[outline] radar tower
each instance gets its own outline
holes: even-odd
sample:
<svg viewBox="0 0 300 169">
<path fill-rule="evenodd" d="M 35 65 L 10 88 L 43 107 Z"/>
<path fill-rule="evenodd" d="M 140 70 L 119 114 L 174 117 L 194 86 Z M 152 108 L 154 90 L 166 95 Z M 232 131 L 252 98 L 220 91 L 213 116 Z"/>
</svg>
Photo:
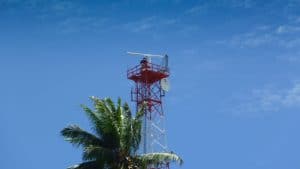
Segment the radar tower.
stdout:
<svg viewBox="0 0 300 169">
<path fill-rule="evenodd" d="M 164 124 L 165 120 L 165 115 L 162 104 L 162 99 L 165 95 L 166 91 L 170 89 L 168 81 L 169 74 L 168 61 L 168 55 L 160 55 L 146 54 L 134 52 L 127 52 L 128 54 L 136 56 L 142 56 L 142 58 L 139 65 L 136 66 L 127 70 L 127 78 L 135 83 L 135 87 L 131 89 L 131 100 L 136 102 L 136 110 L 138 110 L 141 106 L 146 105 L 143 122 L 142 133 L 141 147 L 142 153 L 168 152 L 166 140 L 166 132 Z M 148 169 L 168 169 L 170 164 L 166 163 L 159 166 L 148 166 Z M 161 65 L 153 63 L 152 64 L 151 57 L 157 57 L 162 59 L 162 63 Z"/>
</svg>

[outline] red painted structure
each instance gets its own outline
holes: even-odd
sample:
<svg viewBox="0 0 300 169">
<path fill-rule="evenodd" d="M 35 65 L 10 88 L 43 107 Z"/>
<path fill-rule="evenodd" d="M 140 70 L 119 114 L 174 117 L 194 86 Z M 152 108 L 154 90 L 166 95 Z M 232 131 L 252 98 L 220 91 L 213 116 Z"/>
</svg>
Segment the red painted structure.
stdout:
<svg viewBox="0 0 300 169">
<path fill-rule="evenodd" d="M 135 87 L 131 91 L 131 100 L 136 102 L 136 108 L 138 109 L 144 104 L 146 104 L 145 115 L 143 124 L 142 149 L 142 153 L 166 152 L 167 148 L 165 138 L 165 130 L 163 124 L 161 128 L 160 124 L 164 119 L 164 114 L 162 104 L 162 98 L 165 94 L 165 91 L 162 90 L 161 84 L 161 80 L 169 76 L 169 71 L 167 67 L 155 64 L 149 62 L 147 58 L 141 60 L 140 64 L 132 68 L 127 71 L 127 78 L 131 80 L 135 83 Z M 158 166 L 149 166 L 148 169 L 169 169 L 169 163 Z"/>
<path fill-rule="evenodd" d="M 150 63 L 148 62 L 146 58 L 144 58 L 140 63 L 140 65 L 134 66 L 136 67 L 130 69 L 127 71 L 127 75 L 128 79 L 133 80 L 135 83 L 135 87 L 136 88 L 131 91 L 131 100 L 137 103 L 136 107 L 138 108 L 142 105 L 141 104 L 145 103 L 147 104 L 147 108 L 148 110 L 146 115 L 151 120 L 152 116 L 158 113 L 159 115 L 163 115 L 162 102 L 162 97 L 164 96 L 165 92 L 161 89 L 160 80 L 169 76 L 169 73 L 168 68 L 156 64 Z"/>
</svg>

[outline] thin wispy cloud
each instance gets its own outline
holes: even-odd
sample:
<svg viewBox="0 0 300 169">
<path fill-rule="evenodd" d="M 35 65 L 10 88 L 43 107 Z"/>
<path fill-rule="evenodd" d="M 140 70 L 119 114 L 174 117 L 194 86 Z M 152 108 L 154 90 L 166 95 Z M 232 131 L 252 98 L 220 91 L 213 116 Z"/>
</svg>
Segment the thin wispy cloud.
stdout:
<svg viewBox="0 0 300 169">
<path fill-rule="evenodd" d="M 229 106 L 232 108 L 228 108 L 227 111 L 231 112 L 235 115 L 239 116 L 254 117 L 263 117 L 268 114 L 291 108 L 296 109 L 300 109 L 300 82 L 297 82 L 289 88 L 280 88 L 282 89 L 268 87 L 260 89 L 253 89 L 249 93 L 242 96 L 237 97 L 233 99 L 235 104 Z"/>
<path fill-rule="evenodd" d="M 300 105 L 300 83 L 297 84 L 292 88 L 286 91 L 284 98 L 282 100 L 282 104 L 285 106 L 289 106 L 287 107 L 294 106 L 299 107 Z"/>
<path fill-rule="evenodd" d="M 87 10 L 85 6 L 81 5 L 78 1 L 66 0 L 62 1 L 58 0 L 51 0 L 47 1 L 35 0 L 4 0 L 0 2 L 0 6 L 4 8 L 3 12 L 6 12 L 7 10 L 16 12 L 21 11 L 24 13 L 35 13 L 34 17 L 29 19 L 34 19 L 36 23 L 41 23 L 57 32 L 62 33 L 72 33 L 85 31 L 89 31 L 94 32 L 98 30 L 103 27 L 103 24 L 106 20 L 106 18 L 101 18 L 90 15 L 89 11 Z"/>
<path fill-rule="evenodd" d="M 164 1 L 169 3 L 178 4 L 184 1 L 182 0 L 162 0 Z M 158 3 L 163 1 L 161 0 L 149 0 L 150 3 Z"/>
<path fill-rule="evenodd" d="M 294 63 L 299 64 L 300 62 L 300 51 L 296 51 L 298 52 L 288 52 L 277 56 L 276 58 L 281 61 L 286 61 L 290 63 Z"/>
<path fill-rule="evenodd" d="M 138 19 L 128 21 L 129 19 L 120 20 L 116 17 L 110 16 L 114 14 L 106 15 L 95 15 L 96 9 L 88 9 L 87 5 L 83 5 L 78 1 L 66 0 L 62 1 L 58 0 L 43 1 L 39 0 L 4 0 L 0 2 L 0 6 L 5 10 L 9 9 L 13 11 L 20 11 L 27 12 L 34 11 L 34 18 L 36 22 L 45 23 L 49 24 L 48 27 L 54 28 L 57 32 L 66 33 L 73 33 L 85 31 L 98 32 L 102 30 L 108 30 L 110 29 L 129 32 L 138 33 L 148 32 L 156 34 L 155 36 L 160 36 L 157 33 L 172 27 L 172 30 L 184 35 L 189 32 L 193 31 L 197 29 L 195 25 L 187 24 L 183 23 L 180 15 L 176 16 L 172 18 L 164 17 L 160 17 L 151 15 L 147 16 L 142 16 Z M 116 3 L 114 7 L 110 6 L 107 8 L 122 8 L 122 3 Z M 180 1 L 176 0 L 171 3 L 180 3 Z M 151 2 L 154 3 L 159 3 L 157 2 Z"/>
<path fill-rule="evenodd" d="M 262 49 L 266 47 L 273 47 L 280 51 L 272 55 L 280 60 L 285 60 L 291 62 L 300 62 L 300 52 L 299 48 L 300 44 L 300 23 L 296 23 L 294 18 L 294 20 L 288 23 L 277 25 L 268 25 L 258 26 L 254 28 L 248 32 L 243 33 L 234 35 L 228 39 L 216 41 L 217 44 L 224 46 L 245 49 L 254 49 L 258 48 Z"/>
<path fill-rule="evenodd" d="M 253 28 L 248 32 L 237 34 L 228 39 L 216 41 L 218 42 L 216 43 L 232 46 L 232 47 L 249 48 L 263 47 L 268 45 L 271 46 L 279 47 L 285 49 L 287 49 L 298 48 L 300 44 L 300 24 L 288 23 L 275 26 L 277 25 L 270 25 L 258 26 Z"/>
<path fill-rule="evenodd" d="M 53 16 L 58 16 L 72 14 L 78 14 L 84 11 L 84 9 L 82 5 L 75 1 L 67 0 L 63 1 L 57 0 L 41 1 L 43 0 L 4 0 L 0 1 L 0 7 L 4 8 L 3 9 L 2 12 L 5 12 L 6 10 L 25 11 L 32 11 L 40 15 L 47 15 L 48 17 Z"/>
<path fill-rule="evenodd" d="M 276 33 L 281 34 L 295 33 L 300 32 L 300 25 L 295 26 L 289 25 L 281 25 L 276 29 Z"/>
<path fill-rule="evenodd" d="M 148 18 L 144 18 L 140 20 L 128 23 L 127 22 L 124 26 L 126 30 L 127 29 L 133 32 L 138 32 L 150 30 L 154 28 L 155 27 L 156 27 L 155 23 L 155 19 L 157 18 L 154 17 L 146 17 Z"/>
<path fill-rule="evenodd" d="M 248 32 L 250 33 L 238 34 L 240 35 L 235 35 L 231 38 L 228 40 L 222 40 L 217 42 L 217 43 L 226 45 L 230 45 L 230 46 L 243 48 L 250 47 L 259 47 L 267 44 L 276 42 L 278 43 L 282 43 L 281 40 L 269 33 L 259 34 L 255 32 Z"/>
<path fill-rule="evenodd" d="M 101 30 L 105 30 L 107 27 L 108 19 L 104 18 L 90 17 L 83 16 L 80 16 L 76 17 L 70 17 L 66 18 L 58 23 L 57 28 L 58 32 L 65 33 L 70 34 L 68 33 L 87 32 L 100 32 Z"/>
<path fill-rule="evenodd" d="M 185 14 L 193 14 L 191 15 L 203 14 L 211 11 L 218 8 L 250 8 L 256 5 L 255 1 L 251 0 L 215 0 L 213 1 L 202 1 L 199 3 L 190 8 L 185 11 Z"/>
<path fill-rule="evenodd" d="M 167 27 L 175 24 L 178 23 L 178 20 L 174 19 L 171 19 L 159 18 L 155 16 L 150 16 L 152 17 L 146 17 L 139 20 L 133 21 L 134 22 L 125 23 L 123 26 L 124 28 L 132 32 L 140 32 L 147 31 L 158 30 L 158 29 Z"/>
<path fill-rule="evenodd" d="M 209 7 L 207 4 L 202 4 L 200 5 L 196 5 L 191 8 L 186 10 L 185 13 L 186 14 L 195 15 L 202 14 L 208 11 Z"/>
<path fill-rule="evenodd" d="M 238 2 L 230 4 L 236 4 L 236 6 L 253 7 L 262 15 L 263 14 L 272 17 L 278 18 L 279 23 L 260 23 L 258 22 L 251 27 L 245 29 L 243 33 L 240 32 L 232 35 L 222 40 L 218 41 L 218 43 L 222 43 L 230 46 L 244 48 L 252 48 L 269 46 L 286 49 L 297 48 L 300 44 L 300 35 L 300 28 L 299 15 L 297 12 L 300 6 L 300 1 L 291 0 L 283 1 L 273 1 L 268 3 L 261 1 L 251 0 L 253 1 L 240 1 L 240 5 Z M 271 10 L 276 8 L 278 10 Z M 260 12 L 265 11 L 262 13 Z"/>
<path fill-rule="evenodd" d="M 141 34 L 145 33 L 149 35 L 151 35 L 152 38 L 156 39 L 160 39 L 164 37 L 169 33 L 177 36 L 184 37 L 190 36 L 198 31 L 199 31 L 199 26 L 194 24 L 188 24 L 183 21 L 180 17 L 169 18 L 165 17 L 149 16 L 151 17 L 146 17 L 126 23 L 121 23 L 114 26 L 115 28 L 120 30 L 123 31 L 137 34 Z"/>
</svg>

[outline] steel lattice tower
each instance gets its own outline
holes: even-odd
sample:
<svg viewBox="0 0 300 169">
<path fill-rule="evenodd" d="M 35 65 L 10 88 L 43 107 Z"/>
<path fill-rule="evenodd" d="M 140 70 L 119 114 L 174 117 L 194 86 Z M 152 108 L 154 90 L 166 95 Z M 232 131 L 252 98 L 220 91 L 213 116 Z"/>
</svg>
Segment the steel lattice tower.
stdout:
<svg viewBox="0 0 300 169">
<path fill-rule="evenodd" d="M 151 63 L 147 57 L 146 57 L 141 60 L 140 64 L 132 68 L 127 71 L 127 78 L 131 80 L 135 83 L 135 87 L 131 91 L 131 100 L 136 102 L 137 111 L 142 105 L 146 105 L 143 124 L 142 133 L 141 148 L 141 153 L 167 152 L 168 150 L 166 140 L 166 133 L 164 124 L 165 116 L 163 111 L 162 100 L 166 92 L 162 89 L 161 80 L 169 76 L 169 70 L 167 66 L 163 66 Z M 164 169 L 169 169 L 169 163 L 163 164 L 158 167 L 148 166 L 149 169 L 155 169 L 153 168 Z"/>
</svg>

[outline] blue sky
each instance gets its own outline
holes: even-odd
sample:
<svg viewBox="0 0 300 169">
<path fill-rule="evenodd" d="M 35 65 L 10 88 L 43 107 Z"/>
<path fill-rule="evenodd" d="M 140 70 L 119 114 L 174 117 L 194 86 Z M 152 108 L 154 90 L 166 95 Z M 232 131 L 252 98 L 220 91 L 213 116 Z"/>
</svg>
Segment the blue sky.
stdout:
<svg viewBox="0 0 300 169">
<path fill-rule="evenodd" d="M 300 107 L 300 0 L 272 0 L 268 1 L 248 0 L 221 0 L 203 1 L 163 0 L 135 1 L 131 0 L 115 1 L 51 0 L 47 1 L 35 0 L 0 0 L 0 96 L 1 168 L 15 169 L 20 168 L 36 169 L 41 168 L 64 168 L 81 161 L 81 150 L 73 147 L 59 135 L 59 131 L 69 124 L 77 124 L 89 130 L 89 122 L 80 108 L 80 103 L 89 104 L 88 96 L 111 97 L 115 99 L 119 96 L 130 103 L 129 93 L 132 83 L 126 79 L 126 69 L 137 64 L 139 59 L 126 55 L 126 51 L 134 51 L 158 54 L 166 53 L 170 56 L 171 80 L 171 90 L 165 98 L 165 105 L 168 141 L 169 148 L 181 155 L 186 163 L 180 168 L 233 169 L 295 169 L 300 167 L 300 137 L 299 133 Z M 171 166 L 175 169 L 181 167 Z"/>
</svg>

